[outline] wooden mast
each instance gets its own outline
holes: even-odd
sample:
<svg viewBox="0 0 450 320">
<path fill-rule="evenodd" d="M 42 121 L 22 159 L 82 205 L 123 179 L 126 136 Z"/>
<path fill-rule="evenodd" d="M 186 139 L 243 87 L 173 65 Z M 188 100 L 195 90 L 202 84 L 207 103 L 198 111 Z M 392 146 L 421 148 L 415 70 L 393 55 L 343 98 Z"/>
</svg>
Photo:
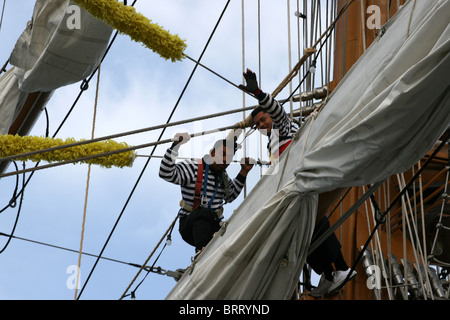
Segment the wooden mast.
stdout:
<svg viewBox="0 0 450 320">
<path fill-rule="evenodd" d="M 336 28 L 336 41 L 334 61 L 334 82 L 330 85 L 332 89 L 338 84 L 353 65 L 371 44 L 378 35 L 380 29 L 367 27 L 379 17 L 381 26 L 397 12 L 397 2 L 388 0 L 370 1 L 359 0 L 350 5 L 346 12 L 338 22 Z M 341 227 L 336 230 L 336 234 L 342 245 L 342 252 L 347 263 L 351 267 L 358 256 L 361 248 L 367 240 L 374 225 L 370 200 L 365 205 L 361 206 Z M 406 257 L 411 263 L 415 261 L 410 242 L 404 235 L 401 228 L 395 230 L 386 226 L 386 224 L 379 229 L 380 244 L 385 258 L 391 253 L 395 255 L 401 265 L 401 259 Z M 332 299 L 353 300 L 367 300 L 376 299 L 375 291 L 368 288 L 367 283 L 368 278 L 361 262 L 356 266 L 357 277 L 345 285 L 340 292 L 328 298 Z M 375 198 L 381 210 L 385 210 L 398 193 L 400 189 L 396 177 L 391 177 L 375 194 Z M 342 213 L 346 212 L 364 193 L 368 188 L 361 187 L 353 187 L 342 201 L 337 210 L 330 216 L 330 224 L 335 223 Z M 395 299 L 399 297 L 399 290 L 389 296 L 386 290 L 382 290 L 379 297 L 386 299 L 390 298 Z M 338 0 L 337 13 L 346 4 L 349 0 Z M 379 9 L 379 16 L 374 16 L 374 12 L 369 7 L 374 5 Z M 398 212 L 401 208 L 401 202 L 398 202 L 392 212 Z M 401 0 L 398 4 L 403 5 L 407 0 Z M 375 238 L 371 244 L 376 247 Z"/>
<path fill-rule="evenodd" d="M 34 92 L 28 94 L 16 117 L 12 123 L 9 129 L 8 134 L 14 135 L 18 135 L 23 136 L 28 135 L 37 120 L 46 106 L 51 97 L 54 92 Z M 4 172 L 10 164 L 10 161 L 6 161 L 4 162 L 0 162 L 0 173 Z"/>
</svg>

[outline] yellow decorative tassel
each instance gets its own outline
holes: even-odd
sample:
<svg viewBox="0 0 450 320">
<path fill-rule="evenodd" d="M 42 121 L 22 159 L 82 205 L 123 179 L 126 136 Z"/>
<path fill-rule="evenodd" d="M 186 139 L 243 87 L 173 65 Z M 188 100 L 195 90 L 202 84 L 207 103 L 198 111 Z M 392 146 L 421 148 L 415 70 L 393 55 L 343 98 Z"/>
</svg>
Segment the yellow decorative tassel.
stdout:
<svg viewBox="0 0 450 320">
<path fill-rule="evenodd" d="M 172 35 L 167 31 L 161 28 L 158 24 L 154 23 L 143 15 L 137 12 L 133 6 L 126 6 L 122 3 L 115 0 L 71 0 L 85 9 L 96 18 L 103 21 L 117 30 L 122 33 L 129 35 L 131 39 L 137 42 L 141 42 L 147 47 L 157 53 L 162 57 L 166 59 L 171 59 L 173 63 L 174 61 L 183 59 L 183 52 L 186 47 L 185 42 L 176 35 Z"/>
<path fill-rule="evenodd" d="M 82 145 L 65 148 L 57 150 L 51 152 L 41 153 L 18 159 L 21 160 L 42 161 L 53 162 L 58 161 L 73 160 L 84 157 L 122 149 L 130 147 L 125 143 L 120 143 L 110 140 L 97 142 Z M 70 138 L 66 140 L 32 136 L 6 135 L 0 136 L 0 158 L 46 149 L 69 144 L 76 143 L 76 139 Z M 126 166 L 131 167 L 135 157 L 135 151 L 128 151 L 87 160 L 80 162 L 85 163 L 96 164 L 106 168 L 114 166 L 122 168 Z"/>
</svg>

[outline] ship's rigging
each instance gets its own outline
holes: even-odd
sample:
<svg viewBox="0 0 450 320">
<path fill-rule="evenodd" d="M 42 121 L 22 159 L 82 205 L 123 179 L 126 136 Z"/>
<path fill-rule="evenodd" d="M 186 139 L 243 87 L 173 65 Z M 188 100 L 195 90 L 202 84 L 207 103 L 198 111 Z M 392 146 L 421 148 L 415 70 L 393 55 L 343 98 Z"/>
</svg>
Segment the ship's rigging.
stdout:
<svg viewBox="0 0 450 320">
<path fill-rule="evenodd" d="M 200 62 L 205 51 L 214 33 L 214 30 L 197 62 L 194 59 L 195 66 L 189 78 L 169 117 L 165 125 L 157 126 L 157 128 L 162 128 L 162 131 L 156 142 L 150 155 L 138 179 L 126 201 L 126 202 L 120 213 L 118 218 L 110 234 L 99 255 L 97 255 L 97 260 L 88 277 L 78 297 L 79 299 L 83 291 L 84 287 L 88 283 L 97 263 L 102 256 L 104 251 L 122 216 L 132 196 L 150 161 L 151 157 L 153 155 L 157 145 L 169 142 L 171 139 L 163 140 L 162 138 L 167 127 L 171 125 L 181 124 L 179 122 L 171 123 L 171 120 L 176 110 L 191 79 L 198 67 L 199 66 L 204 67 Z M 300 81 L 299 88 L 302 84 L 306 88 L 312 89 L 312 84 L 314 83 L 314 79 L 308 78 L 310 67 L 315 64 L 314 62 L 318 60 L 322 61 L 322 55 L 318 55 L 313 59 L 309 60 L 306 69 L 304 69 L 304 75 L 303 79 L 308 81 Z M 331 64 L 328 60 L 324 59 L 328 67 L 324 68 L 321 68 L 321 70 L 327 70 L 321 74 L 325 76 L 326 80 L 322 80 L 322 83 L 329 83 L 330 77 Z M 70 110 L 68 116 L 78 100 L 87 87 L 87 85 L 92 78 L 96 72 L 96 70 L 82 85 L 80 93 L 72 108 Z M 325 50 L 331 52 L 332 45 L 331 47 L 326 40 L 320 48 L 321 49 L 326 43 Z M 315 7 L 318 13 L 320 2 L 313 1 L 313 7 Z M 156 249 L 155 249 L 147 260 L 141 268 L 143 270 L 152 256 Z M 34 168 L 27 171 L 23 170 L 23 171 L 18 170 L 16 173 L 11 173 L 11 175 L 35 170 Z M 289 98 L 285 100 L 291 102 L 291 110 L 293 114 L 292 104 L 294 100 Z M 231 129 L 235 125 L 222 128 L 222 130 L 226 130 Z M 229 3 L 228 1 L 221 16 L 224 14 Z M 291 96 L 295 93 L 296 89 L 294 90 L 290 89 Z M 22 192 L 16 193 L 15 192 L 16 196 L 24 193 L 22 188 Z M 311 41 L 313 37 L 313 31 L 311 31 Z M 253 107 L 247 107 L 249 108 L 244 108 L 244 110 L 248 110 Z M 154 265 L 149 269 L 147 271 L 153 270 Z M 144 146 L 147 147 L 152 145 L 150 143 Z M 111 42 L 110 47 L 115 38 L 116 34 Z M 168 231 L 172 229 L 173 225 L 171 225 Z M 163 237 L 157 247 L 158 247 L 162 240 L 166 236 Z M 239 112 L 243 112 L 243 109 L 240 109 Z M 7 176 L 5 175 L 1 175 L 0 177 Z M 136 1 L 134 1 L 132 5 L 134 5 Z M 211 117 L 209 115 L 204 117 Z M 319 14 L 317 18 L 319 20 Z M 196 133 L 195 136 L 199 136 Z M 26 186 L 25 182 L 23 186 Z M 141 132 L 146 131 L 145 129 Z M 218 22 L 220 22 L 220 17 Z M 307 89 L 303 91 L 308 91 Z M 446 182 L 445 186 L 448 184 Z M 120 136 L 121 134 L 116 135 Z"/>
</svg>

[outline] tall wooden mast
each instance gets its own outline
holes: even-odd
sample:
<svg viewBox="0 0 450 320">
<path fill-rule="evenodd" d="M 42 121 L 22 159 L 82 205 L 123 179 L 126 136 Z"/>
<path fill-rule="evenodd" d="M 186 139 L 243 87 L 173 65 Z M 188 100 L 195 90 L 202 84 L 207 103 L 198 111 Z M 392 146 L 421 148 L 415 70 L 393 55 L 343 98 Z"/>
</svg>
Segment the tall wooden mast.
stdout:
<svg viewBox="0 0 450 320">
<path fill-rule="evenodd" d="M 330 86 L 333 90 L 347 72 L 377 37 L 380 29 L 376 28 L 376 22 L 380 22 L 381 26 L 396 13 L 398 7 L 404 4 L 406 0 L 397 1 L 381 0 L 377 1 L 363 0 L 357 0 L 352 3 L 338 22 L 336 28 L 336 40 L 334 62 L 334 80 Z M 370 232 L 374 226 L 370 201 L 362 206 L 339 228 L 335 232 L 341 242 L 344 258 L 351 267 L 358 256 L 361 248 L 369 237 Z M 402 265 L 401 260 L 407 258 L 412 264 L 415 260 L 410 241 L 404 232 L 401 215 L 401 201 L 398 201 L 395 207 L 390 211 L 394 217 L 380 228 L 376 238 L 371 242 L 372 247 L 380 245 L 385 259 L 393 253 L 398 259 L 398 263 Z M 399 290 L 389 293 L 385 290 L 376 291 L 368 288 L 368 277 L 360 260 L 356 268 L 357 277 L 345 285 L 343 289 L 337 294 L 328 298 L 334 299 L 353 300 L 364 299 L 401 299 L 406 297 L 406 293 Z M 398 193 L 401 188 L 396 176 L 392 176 L 375 194 L 375 198 L 382 211 L 386 209 Z M 334 224 L 341 214 L 345 212 L 367 191 L 367 187 L 352 187 L 330 218 L 330 224 Z M 422 177 L 424 185 L 436 176 L 445 165 L 434 161 L 429 169 L 425 171 Z M 337 12 L 350 1 L 348 0 L 338 0 Z M 414 168 L 405 174 L 406 183 L 411 178 Z M 440 156 L 445 158 L 444 162 L 448 163 L 448 154 L 445 149 Z M 435 182 L 443 183 L 443 176 L 437 178 Z"/>
</svg>

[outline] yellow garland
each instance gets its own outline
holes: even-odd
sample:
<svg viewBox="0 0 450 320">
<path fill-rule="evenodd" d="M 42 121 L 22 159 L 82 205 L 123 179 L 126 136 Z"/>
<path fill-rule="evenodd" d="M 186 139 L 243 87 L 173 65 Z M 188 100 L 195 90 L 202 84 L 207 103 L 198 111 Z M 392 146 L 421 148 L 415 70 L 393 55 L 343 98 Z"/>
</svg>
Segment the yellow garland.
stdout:
<svg viewBox="0 0 450 320">
<path fill-rule="evenodd" d="M 183 52 L 186 47 L 185 42 L 176 35 L 172 35 L 167 31 L 161 28 L 158 24 L 154 23 L 143 15 L 136 12 L 135 8 L 131 6 L 127 6 L 115 0 L 72 0 L 85 9 L 91 14 L 98 19 L 104 21 L 120 32 L 129 35 L 131 39 L 137 42 L 141 42 L 147 47 L 157 53 L 166 60 L 170 58 L 172 62 L 183 59 Z"/>
<path fill-rule="evenodd" d="M 93 155 L 117 150 L 129 147 L 126 143 L 120 143 L 110 140 L 102 142 L 96 142 L 57 150 L 50 152 L 35 154 L 18 160 L 25 160 L 38 161 L 43 160 L 49 162 L 71 160 Z M 64 140 L 32 136 L 4 135 L 0 135 L 0 158 L 46 149 L 68 144 L 77 143 L 75 139 L 71 138 Z M 122 168 L 126 166 L 131 167 L 135 157 L 135 151 L 127 151 L 102 157 L 90 159 L 82 162 L 86 163 L 95 164 L 108 168 L 114 166 Z"/>
</svg>

